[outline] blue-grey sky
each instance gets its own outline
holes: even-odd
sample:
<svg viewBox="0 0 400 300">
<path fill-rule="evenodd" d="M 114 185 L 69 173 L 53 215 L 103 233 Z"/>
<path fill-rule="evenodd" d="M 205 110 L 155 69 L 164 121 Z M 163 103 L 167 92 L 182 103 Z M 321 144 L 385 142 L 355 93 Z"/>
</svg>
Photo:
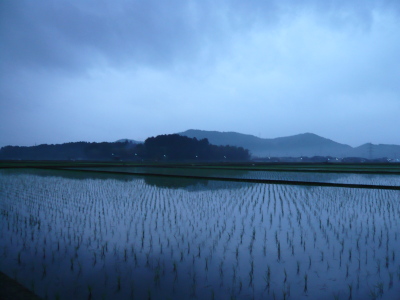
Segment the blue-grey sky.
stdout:
<svg viewBox="0 0 400 300">
<path fill-rule="evenodd" d="M 50 144 L 77 141 L 114 141 L 121 138 L 143 140 L 147 137 L 193 129 L 232 131 L 270 138 L 309 132 L 357 147 L 365 142 L 392 144 L 400 144 L 400 1 L 396 0 L 256 0 L 252 1 L 226 0 L 112 0 L 0 0 L 0 146 Z"/>
</svg>

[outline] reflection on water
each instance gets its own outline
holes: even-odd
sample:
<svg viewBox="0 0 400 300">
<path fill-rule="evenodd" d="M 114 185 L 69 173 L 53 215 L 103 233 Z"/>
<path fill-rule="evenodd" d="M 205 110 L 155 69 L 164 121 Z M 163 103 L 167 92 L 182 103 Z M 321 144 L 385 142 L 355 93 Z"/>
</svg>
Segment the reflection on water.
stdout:
<svg viewBox="0 0 400 300">
<path fill-rule="evenodd" d="M 188 191 L 209 190 L 226 189 L 238 189 L 244 186 L 247 186 L 251 183 L 243 182 L 239 182 L 219 181 L 203 179 L 180 178 L 176 178 L 157 176 L 143 176 L 146 184 L 160 188 L 180 188 L 184 189 Z"/>
<path fill-rule="evenodd" d="M 239 178 L 263 180 L 301 181 L 310 182 L 325 182 L 330 183 L 353 184 L 376 185 L 400 186 L 400 175 L 361 174 L 347 173 L 334 173 L 302 172 L 268 171 L 253 171 L 225 169 L 201 168 L 182 168 L 138 167 L 108 167 L 106 168 L 85 168 L 87 169 L 132 173 L 170 175 L 191 176 L 215 178 L 217 177 L 226 178 Z"/>
<path fill-rule="evenodd" d="M 159 176 L 136 176 L 112 173 L 90 172 L 84 172 L 77 170 L 57 170 L 35 169 L 4 169 L 0 171 L 0 175 L 21 175 L 23 174 L 44 177 L 51 177 L 78 180 L 85 180 L 89 179 L 98 180 L 114 180 L 124 182 L 129 182 L 139 180 L 144 180 L 145 183 L 151 186 L 162 188 L 178 188 L 185 189 L 189 191 L 194 190 L 205 190 L 228 189 L 237 189 L 250 184 L 245 182 L 241 183 L 217 181 L 204 179 L 180 178 L 175 178 Z"/>
</svg>

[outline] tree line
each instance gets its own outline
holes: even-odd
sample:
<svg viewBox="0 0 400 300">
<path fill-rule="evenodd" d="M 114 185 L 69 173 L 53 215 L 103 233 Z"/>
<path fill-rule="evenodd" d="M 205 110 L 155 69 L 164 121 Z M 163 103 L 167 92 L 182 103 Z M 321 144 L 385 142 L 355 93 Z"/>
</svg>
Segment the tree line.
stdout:
<svg viewBox="0 0 400 300">
<path fill-rule="evenodd" d="M 109 161 L 113 160 L 136 161 L 245 161 L 250 159 L 250 155 L 248 150 L 241 147 L 229 146 L 218 146 L 210 144 L 207 139 L 203 139 L 199 140 L 176 134 L 162 135 L 146 139 L 144 143 L 132 143 L 128 141 L 108 143 L 108 142 L 97 143 L 81 142 L 75 142 L 60 144 L 45 144 L 27 147 L 21 146 L 5 146 L 0 149 L 0 159 L 5 160 L 100 160 Z"/>
</svg>

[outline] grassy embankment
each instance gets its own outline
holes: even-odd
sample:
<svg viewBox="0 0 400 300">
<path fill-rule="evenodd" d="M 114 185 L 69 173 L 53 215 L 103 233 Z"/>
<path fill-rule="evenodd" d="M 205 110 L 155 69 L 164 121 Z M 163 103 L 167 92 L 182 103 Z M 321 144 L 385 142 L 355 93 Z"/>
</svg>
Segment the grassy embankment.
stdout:
<svg viewBox="0 0 400 300">
<path fill-rule="evenodd" d="M 288 172 L 316 172 L 349 173 L 382 174 L 391 174 L 400 175 L 400 163 L 335 163 L 263 163 L 245 162 L 241 163 L 219 162 L 214 163 L 200 162 L 146 162 L 142 163 L 132 162 L 118 162 L 86 161 L 0 161 L 0 168 L 76 168 L 99 167 L 151 167 L 174 168 L 188 168 L 211 169 L 243 170 L 246 171 L 273 171 L 277 172 L 281 171 Z"/>
</svg>

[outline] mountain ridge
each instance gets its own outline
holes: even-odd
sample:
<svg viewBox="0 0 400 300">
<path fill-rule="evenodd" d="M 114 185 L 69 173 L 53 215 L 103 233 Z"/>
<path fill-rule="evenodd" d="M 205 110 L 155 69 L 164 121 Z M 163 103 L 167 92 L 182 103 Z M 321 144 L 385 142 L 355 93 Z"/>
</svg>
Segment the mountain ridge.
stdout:
<svg viewBox="0 0 400 300">
<path fill-rule="evenodd" d="M 390 158 L 400 158 L 400 146 L 383 144 L 376 145 L 369 143 L 356 147 L 336 142 L 330 139 L 308 132 L 291 136 L 272 138 L 260 138 L 253 135 L 239 133 L 231 131 L 227 132 L 211 131 L 190 129 L 177 134 L 199 139 L 207 138 L 210 143 L 217 145 L 229 145 L 241 147 L 249 149 L 253 157 L 289 157 L 310 156 L 357 157 L 362 157 L 372 159 L 385 157 Z"/>
</svg>

